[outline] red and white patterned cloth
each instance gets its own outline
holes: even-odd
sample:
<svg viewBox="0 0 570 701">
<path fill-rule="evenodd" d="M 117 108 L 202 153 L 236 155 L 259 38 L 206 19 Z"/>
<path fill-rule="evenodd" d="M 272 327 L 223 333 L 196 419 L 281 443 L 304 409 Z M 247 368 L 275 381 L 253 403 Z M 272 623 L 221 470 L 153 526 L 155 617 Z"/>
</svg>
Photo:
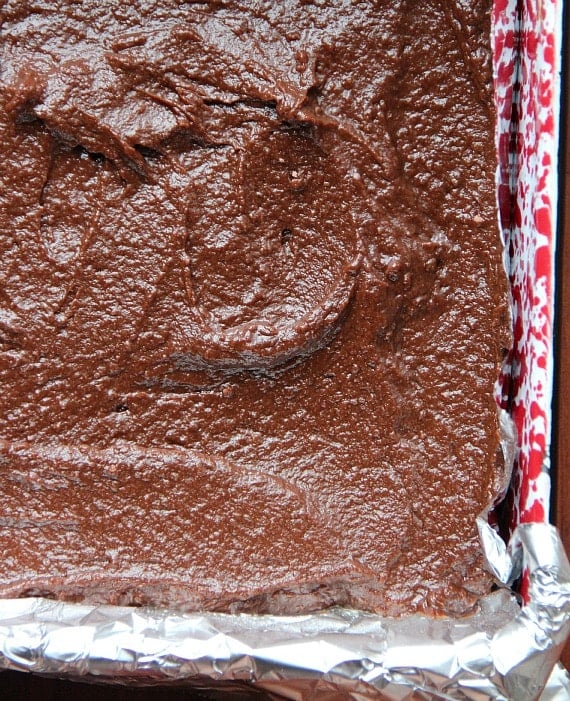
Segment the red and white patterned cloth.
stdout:
<svg viewBox="0 0 570 701">
<path fill-rule="evenodd" d="M 498 111 L 499 195 L 502 230 L 506 246 L 506 262 L 511 280 L 514 333 L 514 342 L 509 361 L 498 387 L 497 399 L 513 416 L 518 433 L 518 450 L 513 483 L 512 528 L 521 523 L 548 522 L 550 492 L 549 459 L 553 373 L 553 323 L 555 235 L 557 220 L 557 162 L 559 118 L 562 0 L 496 0 L 494 10 L 494 29 L 495 91 Z"/>
</svg>

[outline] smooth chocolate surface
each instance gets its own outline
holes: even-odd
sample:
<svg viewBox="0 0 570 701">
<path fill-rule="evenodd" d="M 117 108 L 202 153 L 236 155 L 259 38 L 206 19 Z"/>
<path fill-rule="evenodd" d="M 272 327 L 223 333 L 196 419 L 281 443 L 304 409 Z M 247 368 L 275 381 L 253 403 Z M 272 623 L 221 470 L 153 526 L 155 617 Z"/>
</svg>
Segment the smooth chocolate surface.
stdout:
<svg viewBox="0 0 570 701">
<path fill-rule="evenodd" d="M 3 555 L 1 596 L 38 594 L 92 602 L 160 604 L 186 610 L 298 612 L 339 603 L 395 615 L 410 611 L 463 614 L 491 587 L 476 537 L 475 516 L 495 498 L 503 477 L 493 387 L 509 336 L 506 288 L 496 216 L 489 2 L 294 2 L 112 2 L 7 0 L 0 12 L 0 248 L 1 252 L 0 545 Z"/>
</svg>

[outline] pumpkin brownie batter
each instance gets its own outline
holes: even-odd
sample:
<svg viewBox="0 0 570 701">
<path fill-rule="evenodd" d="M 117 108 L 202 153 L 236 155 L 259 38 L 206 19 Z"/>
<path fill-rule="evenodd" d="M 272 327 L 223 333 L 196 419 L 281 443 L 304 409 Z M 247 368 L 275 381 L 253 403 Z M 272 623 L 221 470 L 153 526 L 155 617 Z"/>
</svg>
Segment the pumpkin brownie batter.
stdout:
<svg viewBox="0 0 570 701">
<path fill-rule="evenodd" d="M 0 15 L 0 199 L 0 323 L 2 395 L 0 400 L 1 596 L 45 595 L 73 601 L 170 605 L 179 609 L 291 613 L 340 603 L 390 614 L 415 611 L 458 614 L 468 611 L 491 585 L 477 541 L 474 517 L 495 498 L 503 479 L 493 387 L 509 336 L 506 288 L 496 221 L 494 123 L 489 41 L 490 3 L 383 1 L 192 2 L 139 0 L 133 3 L 6 0 Z"/>
</svg>

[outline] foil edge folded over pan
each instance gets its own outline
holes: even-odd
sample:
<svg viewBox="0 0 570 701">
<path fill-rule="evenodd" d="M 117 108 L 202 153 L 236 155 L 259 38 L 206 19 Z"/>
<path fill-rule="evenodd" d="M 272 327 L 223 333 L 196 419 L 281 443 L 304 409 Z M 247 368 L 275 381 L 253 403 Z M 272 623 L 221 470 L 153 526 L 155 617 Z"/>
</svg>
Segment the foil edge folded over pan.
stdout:
<svg viewBox="0 0 570 701">
<path fill-rule="evenodd" d="M 483 544 L 491 569 L 504 578 L 505 587 L 482 599 L 478 613 L 459 619 L 413 616 L 391 619 L 356 611 L 338 609 L 316 614 L 292 617 L 215 614 L 176 614 L 160 610 L 71 604 L 36 598 L 0 600 L 0 666 L 8 669 L 126 684 L 152 684 L 185 680 L 205 690 L 217 682 L 247 682 L 276 696 L 294 699 L 331 697 L 352 699 L 379 698 L 394 701 L 418 699 L 453 699 L 533 701 L 545 686 L 542 698 L 557 701 L 570 697 L 570 677 L 557 668 L 550 684 L 548 678 L 570 629 L 570 567 L 556 528 L 547 524 L 525 524 L 518 527 L 507 547 L 483 517 L 478 521 Z M 527 571 L 530 583 L 530 603 L 521 608 L 506 586 Z"/>
</svg>

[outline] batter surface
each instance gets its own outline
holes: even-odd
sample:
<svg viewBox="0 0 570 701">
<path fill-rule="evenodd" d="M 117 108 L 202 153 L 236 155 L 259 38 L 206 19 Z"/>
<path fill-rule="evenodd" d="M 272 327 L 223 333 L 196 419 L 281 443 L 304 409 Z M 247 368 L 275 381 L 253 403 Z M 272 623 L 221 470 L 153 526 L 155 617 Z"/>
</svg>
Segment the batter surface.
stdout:
<svg viewBox="0 0 570 701">
<path fill-rule="evenodd" d="M 130 3 L 6 0 L 0 14 L 0 348 L 2 393 L 0 399 L 0 545 L 3 555 L 0 595 L 38 594 L 94 602 L 170 605 L 185 610 L 297 612 L 339 603 L 392 614 L 408 611 L 464 614 L 489 587 L 475 530 L 475 516 L 495 498 L 502 474 L 493 386 L 509 339 L 506 289 L 496 220 L 494 124 L 489 42 L 490 2 L 359 0 L 265 2 L 142 0 Z"/>
</svg>

